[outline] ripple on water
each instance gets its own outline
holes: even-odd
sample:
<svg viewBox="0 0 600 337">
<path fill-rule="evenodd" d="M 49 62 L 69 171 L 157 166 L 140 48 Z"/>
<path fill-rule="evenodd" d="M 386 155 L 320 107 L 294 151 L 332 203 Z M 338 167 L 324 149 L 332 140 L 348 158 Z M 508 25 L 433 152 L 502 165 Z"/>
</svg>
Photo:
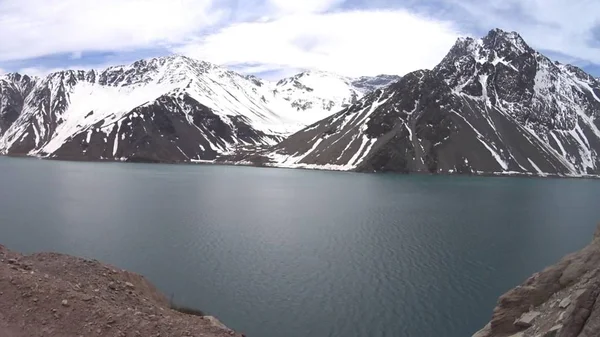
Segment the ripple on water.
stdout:
<svg viewBox="0 0 600 337">
<path fill-rule="evenodd" d="M 177 300 L 213 313 L 228 325 L 251 336 L 270 337 L 392 337 L 467 337 L 488 321 L 497 296 L 560 257 L 587 244 L 600 217 L 600 181 L 544 179 L 403 176 L 355 174 L 232 167 L 66 163 L 0 158 L 0 236 L 8 247 L 22 251 L 51 250 L 96 258 L 142 273 Z"/>
</svg>

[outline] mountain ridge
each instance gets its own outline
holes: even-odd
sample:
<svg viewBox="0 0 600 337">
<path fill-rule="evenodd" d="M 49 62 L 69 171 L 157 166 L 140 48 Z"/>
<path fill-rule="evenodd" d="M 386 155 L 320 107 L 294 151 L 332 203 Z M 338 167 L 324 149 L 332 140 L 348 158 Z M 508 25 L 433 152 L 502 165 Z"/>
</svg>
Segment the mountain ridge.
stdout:
<svg viewBox="0 0 600 337">
<path fill-rule="evenodd" d="M 554 62 L 530 47 L 518 33 L 493 29 L 482 39 L 460 38 L 437 66 L 430 70 L 418 70 L 402 77 L 391 75 L 350 78 L 321 71 L 303 72 L 274 83 L 249 75 L 242 75 L 215 65 L 178 55 L 138 61 L 130 65 L 111 67 L 101 71 L 71 71 L 55 73 L 41 80 L 16 74 L 0 76 L 0 153 L 68 159 L 188 162 L 202 161 L 282 167 L 371 172 L 578 176 L 600 175 L 600 81 L 579 68 Z"/>
<path fill-rule="evenodd" d="M 432 173 L 507 174 L 580 176 L 599 174 L 600 162 L 598 155 L 600 148 L 600 82 L 579 68 L 554 62 L 531 48 L 518 33 L 495 29 L 482 39 L 460 38 L 441 62 L 431 70 L 420 70 L 406 75 L 399 81 L 380 91 L 378 98 L 366 96 L 355 104 L 290 136 L 265 155 L 273 166 L 316 168 L 377 172 L 381 171 Z"/>
<path fill-rule="evenodd" d="M 298 129 L 336 111 L 347 97 L 343 94 L 330 100 L 330 109 L 321 109 L 313 103 L 325 99 L 314 95 L 307 100 L 310 106 L 300 111 L 279 94 L 276 85 L 253 76 L 243 75 L 213 64 L 179 55 L 140 60 L 128 65 L 114 66 L 101 70 L 66 70 L 52 73 L 42 78 L 11 73 L 0 77 L 0 153 L 69 159 L 98 160 L 138 160 L 142 158 L 152 161 L 175 161 L 214 160 L 217 156 L 233 152 L 238 146 L 260 146 L 273 145 Z M 289 91 L 292 95 L 301 96 L 311 88 L 307 87 Z"/>
</svg>

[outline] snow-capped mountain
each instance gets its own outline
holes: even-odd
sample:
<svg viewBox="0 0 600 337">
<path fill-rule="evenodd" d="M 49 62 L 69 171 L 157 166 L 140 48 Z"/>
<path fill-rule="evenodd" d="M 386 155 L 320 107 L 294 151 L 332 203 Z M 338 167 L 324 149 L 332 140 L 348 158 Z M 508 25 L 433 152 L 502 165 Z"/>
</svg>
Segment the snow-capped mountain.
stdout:
<svg viewBox="0 0 600 337">
<path fill-rule="evenodd" d="M 291 103 L 292 107 L 300 111 L 308 111 L 319 114 L 323 118 L 348 106 L 354 103 L 364 96 L 365 93 L 388 85 L 395 81 L 398 81 L 401 77 L 393 75 L 380 75 L 376 77 L 361 77 L 355 79 L 321 71 L 308 71 L 280 80 L 276 85 L 276 90 L 279 96 Z"/>
<path fill-rule="evenodd" d="M 384 88 L 395 82 L 398 82 L 401 78 L 401 76 L 395 75 L 388 75 L 382 74 L 375 76 L 363 76 L 352 80 L 351 84 L 360 91 L 364 93 L 367 93 L 375 90 Z"/>
<path fill-rule="evenodd" d="M 401 81 L 369 94 L 348 108 L 302 130 L 280 143 L 268 155 L 272 165 L 279 166 L 368 171 L 488 173 L 509 174 L 513 173 L 573 175 L 600 174 L 600 82 L 577 67 L 556 63 L 529 47 L 517 33 L 510 33 L 495 29 L 482 39 L 460 38 L 438 66 L 431 70 L 420 70 L 404 76 Z"/>
<path fill-rule="evenodd" d="M 288 97 L 307 97 L 309 90 L 314 101 L 325 100 L 320 95 L 333 95 L 327 84 L 321 86 L 318 96 L 311 87 L 295 88 L 286 91 L 284 98 L 279 85 L 250 76 L 244 76 L 209 63 L 180 56 L 171 56 L 139 61 L 127 66 L 112 67 L 104 70 L 76 71 L 60 71 L 41 79 L 13 74 L 0 76 L 0 153 L 90 160 L 105 159 L 167 161 L 213 160 L 220 155 L 232 153 L 239 147 L 275 144 L 286 136 L 336 111 L 334 106 L 329 110 L 308 108 L 301 114 Z M 335 93 L 335 103 L 350 99 Z M 310 85 L 317 87 L 321 84 L 317 81 Z"/>
</svg>

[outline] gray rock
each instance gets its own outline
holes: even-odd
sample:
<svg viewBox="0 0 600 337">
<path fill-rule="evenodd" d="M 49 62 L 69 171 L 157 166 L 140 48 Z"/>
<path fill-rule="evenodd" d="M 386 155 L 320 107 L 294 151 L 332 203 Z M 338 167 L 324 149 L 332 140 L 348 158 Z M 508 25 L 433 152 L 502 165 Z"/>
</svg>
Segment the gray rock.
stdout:
<svg viewBox="0 0 600 337">
<path fill-rule="evenodd" d="M 596 322 L 600 323 L 599 319 L 589 319 L 592 314 L 598 317 L 600 314 L 597 310 L 594 310 L 594 305 L 598 296 L 600 293 L 600 279 L 598 279 L 581 295 L 573 305 L 572 311 L 568 315 L 563 323 L 564 327 L 560 332 L 558 336 L 563 337 L 569 337 L 573 336 L 587 337 L 598 336 L 598 327 L 590 323 Z M 591 333 L 588 334 L 579 334 L 585 329 Z"/>
<path fill-rule="evenodd" d="M 532 326 L 535 319 L 540 316 L 541 313 L 536 311 L 532 311 L 530 312 L 524 313 L 521 317 L 514 322 L 514 325 L 519 327 L 528 328 Z"/>
<path fill-rule="evenodd" d="M 568 297 L 562 300 L 559 305 L 560 308 L 563 309 L 567 308 L 571 303 L 571 299 L 572 298 Z"/>
<path fill-rule="evenodd" d="M 591 303 L 592 299 L 594 301 L 594 305 L 590 308 L 591 312 L 589 316 L 583 325 L 578 337 L 595 337 L 600 336 L 600 301 L 598 301 L 598 295 L 600 295 L 600 292 L 596 292 L 592 292 L 592 298 L 587 302 L 581 302 L 584 307 L 587 304 Z M 580 296 L 576 303 L 579 304 L 581 300 L 585 298 L 588 293 L 586 292 Z M 594 293 L 598 294 L 594 298 Z M 590 287 L 594 287 L 593 283 Z"/>
<path fill-rule="evenodd" d="M 585 293 L 586 289 L 580 289 L 576 291 L 574 297 L 576 301 L 578 299 Z"/>
<path fill-rule="evenodd" d="M 557 325 L 553 327 L 550 330 L 541 336 L 545 337 L 554 337 L 558 336 L 558 334 L 562 328 L 562 325 Z"/>
</svg>

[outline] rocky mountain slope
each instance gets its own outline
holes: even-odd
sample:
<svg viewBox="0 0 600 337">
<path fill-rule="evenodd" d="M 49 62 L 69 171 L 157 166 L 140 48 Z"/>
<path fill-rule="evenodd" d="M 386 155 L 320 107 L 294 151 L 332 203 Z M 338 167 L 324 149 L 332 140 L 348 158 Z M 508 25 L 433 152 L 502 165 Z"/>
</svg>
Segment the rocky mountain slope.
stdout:
<svg viewBox="0 0 600 337">
<path fill-rule="evenodd" d="M 103 336 L 203 336 L 207 337 L 242 336 L 228 328 L 211 316 L 193 316 L 172 310 L 169 301 L 141 276 L 92 260 L 87 260 L 59 254 L 47 253 L 25 256 L 11 251 L 0 245 L 0 337 L 42 337 Z"/>
<path fill-rule="evenodd" d="M 332 75 L 313 76 L 310 72 L 276 84 L 250 76 L 244 76 L 209 63 L 180 56 L 171 56 L 138 61 L 128 66 L 113 67 L 100 71 L 61 71 L 40 79 L 18 74 L 10 74 L 0 77 L 0 154 L 21 155 L 84 160 L 130 160 L 182 162 L 188 161 L 213 160 L 218 156 L 235 152 L 239 147 L 274 145 L 288 135 L 341 109 L 348 101 L 362 96 L 362 91 L 353 89 L 352 84 Z M 304 78 L 314 78 L 306 84 Z"/>
<path fill-rule="evenodd" d="M 527 279 L 524 283 L 501 296 L 495 309 L 490 323 L 472 337 L 591 337 L 600 335 L 600 224 L 592 242 L 579 252 L 570 255 L 553 265 Z"/>
<path fill-rule="evenodd" d="M 529 47 L 518 34 L 495 29 L 482 39 L 460 38 L 442 62 L 431 70 L 421 70 L 406 75 L 398 82 L 369 94 L 344 110 L 308 127 L 285 139 L 266 155 L 270 165 L 277 166 L 347 170 L 440 173 L 468 173 L 577 175 L 600 174 L 600 82 L 577 67 L 556 63 Z"/>
</svg>

